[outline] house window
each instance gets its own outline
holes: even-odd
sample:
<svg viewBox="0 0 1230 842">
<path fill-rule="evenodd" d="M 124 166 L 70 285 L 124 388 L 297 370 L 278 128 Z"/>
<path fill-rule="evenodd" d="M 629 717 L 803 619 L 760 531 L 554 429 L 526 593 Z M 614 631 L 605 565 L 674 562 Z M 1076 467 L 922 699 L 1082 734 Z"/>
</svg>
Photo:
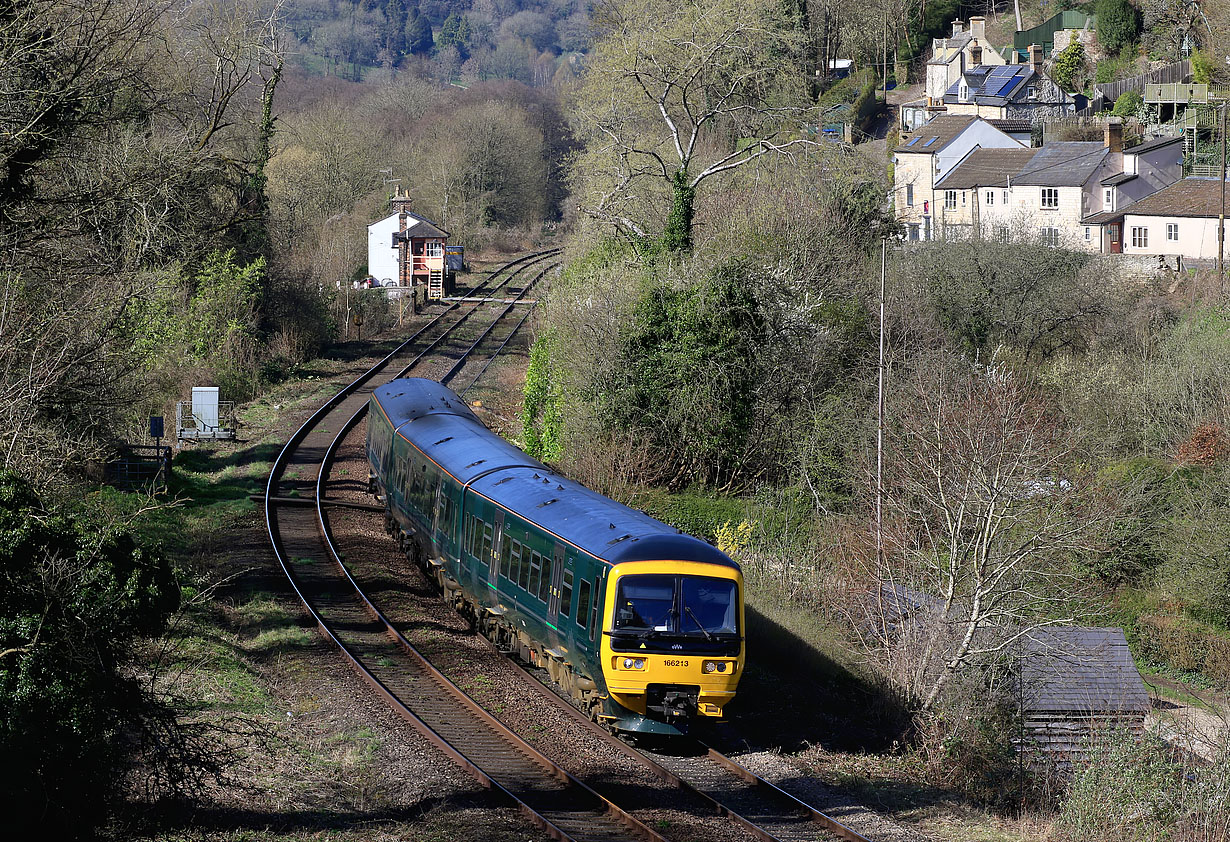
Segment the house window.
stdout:
<svg viewBox="0 0 1230 842">
<path fill-rule="evenodd" d="M 913 184 L 906 184 L 906 206 L 914 206 L 914 189 Z"/>
<path fill-rule="evenodd" d="M 1006 206 L 1009 201 L 1009 191 L 1006 189 L 1002 191 L 1002 203 Z"/>
<path fill-rule="evenodd" d="M 1167 223 L 1166 228 L 1166 237 L 1167 241 L 1172 241 L 1177 242 L 1179 238 L 1178 227 L 1178 223 Z"/>
<path fill-rule="evenodd" d="M 428 242 L 426 245 L 426 256 L 431 257 L 438 258 L 443 256 L 443 244 L 439 242 Z"/>
<path fill-rule="evenodd" d="M 1027 93 L 1028 99 L 1033 100 L 1037 99 L 1037 88 L 1034 86 L 1029 86 L 1027 89 Z"/>
<path fill-rule="evenodd" d="M 1084 226 L 1084 239 L 1087 241 L 1091 241 L 1091 226 Z"/>
<path fill-rule="evenodd" d="M 985 198 L 987 205 L 995 205 L 995 196 L 994 191 L 990 190 L 986 191 Z"/>
<path fill-rule="evenodd" d="M 1041 207 L 1045 209 L 1054 209 L 1058 208 L 1059 202 L 1059 197 L 1058 188 L 1048 188 L 1044 187 L 1041 191 Z"/>
<path fill-rule="evenodd" d="M 995 238 L 1002 242 L 1008 242 L 1011 237 L 1011 229 L 1007 226 L 995 226 Z"/>
<path fill-rule="evenodd" d="M 908 225 L 908 239 L 911 241 L 918 241 L 920 238 L 920 229 L 919 224 L 913 223 Z"/>
<path fill-rule="evenodd" d="M 968 94 L 968 87 L 963 81 L 959 88 L 959 100 L 962 102 L 968 102 L 969 97 Z"/>
<path fill-rule="evenodd" d="M 1133 248 L 1148 248 L 1148 228 L 1141 226 L 1133 226 L 1131 229 L 1131 244 Z"/>
<path fill-rule="evenodd" d="M 1113 210 L 1113 188 L 1106 188 L 1104 191 L 1104 209 L 1109 210 Z"/>
<path fill-rule="evenodd" d="M 951 210 L 956 208 L 957 196 L 957 191 L 953 190 L 945 191 L 945 209 Z"/>
<path fill-rule="evenodd" d="M 1040 232 L 1043 245 L 1051 247 L 1058 247 L 1060 236 L 1059 228 L 1055 227 L 1041 227 Z"/>
</svg>

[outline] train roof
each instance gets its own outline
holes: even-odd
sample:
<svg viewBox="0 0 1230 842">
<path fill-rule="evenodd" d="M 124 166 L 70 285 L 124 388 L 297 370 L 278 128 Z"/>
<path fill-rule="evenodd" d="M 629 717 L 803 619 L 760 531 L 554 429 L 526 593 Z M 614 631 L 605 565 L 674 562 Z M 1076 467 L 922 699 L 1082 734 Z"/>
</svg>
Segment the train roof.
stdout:
<svg viewBox="0 0 1230 842">
<path fill-rule="evenodd" d="M 488 430 L 458 395 L 433 380 L 400 379 L 375 389 L 372 395 L 398 432 L 463 484 L 596 557 L 615 563 L 652 559 L 694 560 L 738 568 L 737 564 L 711 545 L 565 478 Z"/>
</svg>

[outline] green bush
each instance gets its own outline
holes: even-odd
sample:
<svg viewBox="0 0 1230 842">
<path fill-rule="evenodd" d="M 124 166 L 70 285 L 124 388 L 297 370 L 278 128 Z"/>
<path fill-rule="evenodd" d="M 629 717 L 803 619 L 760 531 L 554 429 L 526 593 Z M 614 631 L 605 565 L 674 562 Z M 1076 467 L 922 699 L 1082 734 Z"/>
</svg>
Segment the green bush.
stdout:
<svg viewBox="0 0 1230 842">
<path fill-rule="evenodd" d="M 0 474 L 0 659 L 0 756 L 4 757 L 0 805 L 11 833 L 47 838 L 88 836 L 105 820 L 109 806 L 119 797 L 123 773 L 156 723 L 165 724 L 126 667 L 136 638 L 159 633 L 178 602 L 178 590 L 167 560 L 140 548 L 128 532 L 81 517 L 74 518 L 46 509 L 28 485 L 12 474 Z"/>
<path fill-rule="evenodd" d="M 1107 53 L 1117 53 L 1126 46 L 1139 40 L 1142 21 L 1140 11 L 1127 0 L 1099 0 L 1096 9 L 1097 24 L 1096 33 L 1098 41 Z"/>
<path fill-rule="evenodd" d="M 1053 71 L 1054 80 L 1066 91 L 1072 91 L 1082 86 L 1086 59 L 1084 45 L 1079 41 L 1074 41 L 1055 57 Z"/>
<path fill-rule="evenodd" d="M 1142 95 L 1138 91 L 1130 90 L 1120 95 L 1115 103 L 1111 113 L 1116 116 L 1125 117 L 1132 117 L 1136 115 L 1144 102 Z"/>
</svg>

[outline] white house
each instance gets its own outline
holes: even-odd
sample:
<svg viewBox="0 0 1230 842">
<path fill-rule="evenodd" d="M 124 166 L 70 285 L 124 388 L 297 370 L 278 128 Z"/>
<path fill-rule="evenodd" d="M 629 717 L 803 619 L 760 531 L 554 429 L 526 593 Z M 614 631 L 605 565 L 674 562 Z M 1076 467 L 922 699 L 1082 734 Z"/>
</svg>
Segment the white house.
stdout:
<svg viewBox="0 0 1230 842">
<path fill-rule="evenodd" d="M 1191 260 L 1216 260 L 1218 253 L 1218 222 L 1226 186 L 1220 179 L 1186 178 L 1132 204 L 1123 214 L 1123 254 L 1177 256 Z M 1225 255 L 1230 258 L 1230 245 Z"/>
<path fill-rule="evenodd" d="M 985 120 L 974 116 L 938 116 L 921 128 L 894 150 L 894 209 L 896 218 L 905 224 L 909 240 L 930 240 L 942 235 L 937 229 L 937 184 L 960 162 L 976 149 L 998 148 L 1023 149 L 1024 145 L 993 126 Z"/>
<path fill-rule="evenodd" d="M 368 273 L 385 285 L 396 282 L 399 277 L 398 251 L 393 241 L 393 234 L 400 230 L 400 214 L 394 213 L 368 226 Z"/>
</svg>

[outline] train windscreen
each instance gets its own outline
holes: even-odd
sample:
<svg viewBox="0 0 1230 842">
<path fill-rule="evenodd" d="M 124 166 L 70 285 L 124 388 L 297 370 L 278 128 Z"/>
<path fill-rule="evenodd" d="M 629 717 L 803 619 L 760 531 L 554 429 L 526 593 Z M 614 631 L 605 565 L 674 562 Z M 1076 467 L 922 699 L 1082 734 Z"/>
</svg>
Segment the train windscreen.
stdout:
<svg viewBox="0 0 1230 842">
<path fill-rule="evenodd" d="M 709 636 L 738 634 L 737 584 L 731 580 L 700 576 L 688 576 L 661 574 L 637 574 L 620 577 L 618 585 L 614 626 L 616 632 L 635 632 Z"/>
</svg>

